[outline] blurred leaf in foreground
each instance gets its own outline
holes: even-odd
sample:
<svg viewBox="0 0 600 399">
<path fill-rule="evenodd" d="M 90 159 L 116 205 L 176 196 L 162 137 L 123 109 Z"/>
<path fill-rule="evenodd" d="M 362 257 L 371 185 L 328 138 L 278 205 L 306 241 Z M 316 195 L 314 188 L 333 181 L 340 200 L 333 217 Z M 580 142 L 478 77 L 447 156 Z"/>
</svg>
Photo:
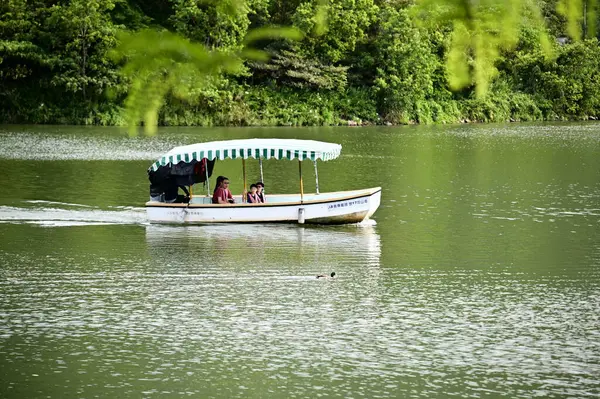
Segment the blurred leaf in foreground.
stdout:
<svg viewBox="0 0 600 399">
<path fill-rule="evenodd" d="M 598 0 L 559 0 L 557 4 L 557 11 L 567 19 L 567 31 L 570 37 L 575 40 L 579 40 L 583 36 L 590 38 L 595 37 L 596 33 L 597 14 Z"/>
<path fill-rule="evenodd" d="M 418 19 L 433 25 L 451 23 L 453 28 L 446 63 L 449 85 L 455 91 L 474 84 L 477 97 L 483 97 L 487 93 L 490 82 L 498 74 L 494 65 L 503 50 L 510 50 L 518 43 L 520 27 L 531 25 L 543 26 L 544 22 L 539 6 L 535 0 L 417 0 L 414 10 Z M 544 29 L 540 29 L 540 40 L 543 48 L 547 54 L 551 53 L 550 42 Z"/>
<path fill-rule="evenodd" d="M 301 32 L 294 28 L 289 27 L 283 28 L 270 26 L 249 31 L 239 49 L 210 49 L 206 45 L 192 42 L 177 34 L 166 31 L 144 30 L 133 33 L 120 33 L 119 38 L 120 43 L 112 52 L 112 59 L 122 64 L 121 74 L 131 82 L 125 105 L 125 117 L 132 135 L 136 133 L 138 123 L 143 122 L 146 134 L 155 134 L 158 118 L 158 113 L 167 95 L 172 95 L 180 99 L 189 100 L 200 89 L 206 86 L 224 74 L 240 74 L 245 71 L 243 59 L 264 60 L 268 59 L 268 53 L 250 47 L 253 43 L 263 40 L 281 39 L 298 40 L 302 38 Z M 231 12 L 236 12 L 239 8 L 232 8 Z"/>
</svg>

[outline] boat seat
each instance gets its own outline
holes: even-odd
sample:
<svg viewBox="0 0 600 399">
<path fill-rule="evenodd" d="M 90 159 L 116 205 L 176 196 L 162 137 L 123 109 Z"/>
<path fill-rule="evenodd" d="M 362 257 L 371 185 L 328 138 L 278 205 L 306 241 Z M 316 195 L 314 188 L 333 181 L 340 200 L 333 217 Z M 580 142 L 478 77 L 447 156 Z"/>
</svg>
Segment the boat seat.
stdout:
<svg viewBox="0 0 600 399">
<path fill-rule="evenodd" d="M 200 195 L 196 196 L 193 196 L 191 202 L 193 204 L 212 204 L 212 197 L 208 197 L 204 195 Z M 237 203 L 241 203 L 241 195 L 233 195 L 233 197 L 236 202 Z"/>
<path fill-rule="evenodd" d="M 190 203 L 195 204 L 212 204 L 212 197 L 202 196 L 195 196 L 197 195 L 193 196 L 190 202 Z"/>
</svg>

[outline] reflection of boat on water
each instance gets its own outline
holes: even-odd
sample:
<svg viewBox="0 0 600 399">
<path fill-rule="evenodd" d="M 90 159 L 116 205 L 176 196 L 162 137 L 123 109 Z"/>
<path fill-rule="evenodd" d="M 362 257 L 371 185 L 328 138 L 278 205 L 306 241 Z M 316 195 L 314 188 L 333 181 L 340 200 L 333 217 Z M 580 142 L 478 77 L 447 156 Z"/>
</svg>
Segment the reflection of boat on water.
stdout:
<svg viewBox="0 0 600 399">
<path fill-rule="evenodd" d="M 224 252 L 235 260 L 239 256 L 253 258 L 262 257 L 265 251 L 275 258 L 279 255 L 284 259 L 299 253 L 306 254 L 313 254 L 330 262 L 341 259 L 358 261 L 365 265 L 378 266 L 381 252 L 379 235 L 373 225 L 350 226 L 342 228 L 320 227 L 297 227 L 282 225 L 237 225 L 233 228 L 226 224 L 213 224 L 215 225 L 192 226 L 146 225 L 146 241 L 151 249 L 158 249 L 162 252 L 168 252 L 172 249 L 179 251 L 204 252 L 208 259 Z"/>
<path fill-rule="evenodd" d="M 341 224 L 358 223 L 371 217 L 380 205 L 381 195 L 381 187 L 337 192 L 319 193 L 317 160 L 327 161 L 337 158 L 341 151 L 341 145 L 309 140 L 249 139 L 201 143 L 174 148 L 156 161 L 148 171 L 151 183 L 150 194 L 152 200 L 145 204 L 149 222 L 183 224 L 235 223 L 260 223 L 275 222 L 323 224 Z M 249 158 L 255 158 L 260 162 L 262 182 L 262 159 L 299 160 L 300 189 L 298 194 L 271 194 L 265 203 L 247 203 L 246 167 L 245 162 Z M 208 182 L 216 159 L 222 160 L 242 158 L 243 172 L 243 191 L 241 196 L 232 196 L 230 191 L 224 200 L 217 193 L 215 198 L 202 195 L 193 195 L 191 188 L 188 193 L 186 186 L 199 182 Z M 316 183 L 316 193 L 311 194 L 304 193 L 302 177 L 302 165 L 305 160 L 312 161 L 315 169 Z M 177 186 L 185 190 L 188 195 L 184 203 L 178 203 Z"/>
</svg>

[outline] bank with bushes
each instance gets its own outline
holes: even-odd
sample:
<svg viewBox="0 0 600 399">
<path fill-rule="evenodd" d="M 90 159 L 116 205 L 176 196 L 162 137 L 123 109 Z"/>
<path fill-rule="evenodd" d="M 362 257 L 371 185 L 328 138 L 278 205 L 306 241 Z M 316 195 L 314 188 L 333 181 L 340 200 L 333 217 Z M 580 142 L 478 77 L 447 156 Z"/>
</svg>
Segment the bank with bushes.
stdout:
<svg viewBox="0 0 600 399">
<path fill-rule="evenodd" d="M 231 15 L 232 1 L 204 2 L 184 0 L 94 0 L 50 1 L 7 0 L 0 5 L 0 123 L 25 123 L 119 125 L 125 124 L 123 112 L 129 82 L 119 74 L 119 66 L 109 54 L 118 43 L 118 31 L 149 28 L 173 31 L 213 49 L 233 52 L 240 49 L 249 30 L 271 25 L 295 26 L 306 34 L 301 41 L 266 40 L 259 45 L 272 56 L 268 62 L 247 61 L 241 71 L 214 77 L 185 98 L 170 92 L 160 110 L 158 125 L 209 126 L 216 125 L 243 126 L 440 123 L 594 119 L 600 117 L 600 47 L 596 37 L 574 42 L 566 38 L 566 23 L 556 11 L 556 1 L 542 1 L 540 8 L 547 23 L 543 26 L 524 26 L 520 28 L 518 44 L 500 54 L 489 89 L 484 96 L 477 96 L 473 85 L 457 91 L 450 90 L 445 66 L 451 35 L 451 24 L 422 24 L 411 10 L 411 1 L 341 0 L 330 2 L 326 34 L 314 35 L 316 1 L 253 0 L 242 3 L 245 8 Z M 552 54 L 542 49 L 538 39 L 541 28 L 551 37 Z"/>
</svg>

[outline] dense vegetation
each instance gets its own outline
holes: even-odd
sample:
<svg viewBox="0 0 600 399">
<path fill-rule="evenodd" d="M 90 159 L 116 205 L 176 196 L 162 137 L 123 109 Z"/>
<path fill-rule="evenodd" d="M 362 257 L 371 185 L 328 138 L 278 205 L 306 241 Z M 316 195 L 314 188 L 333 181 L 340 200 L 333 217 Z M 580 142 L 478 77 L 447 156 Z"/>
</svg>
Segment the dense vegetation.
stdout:
<svg viewBox="0 0 600 399">
<path fill-rule="evenodd" d="M 250 0 L 246 1 L 166 0 L 6 0 L 0 4 L 0 123 L 125 124 L 124 108 L 138 82 L 120 71 L 125 61 L 111 52 L 124 37 L 120 32 L 153 32 L 157 40 L 144 42 L 151 52 L 162 36 L 186 51 L 177 38 L 183 37 L 221 55 L 240 53 L 248 39 L 248 33 L 270 25 L 291 26 L 304 34 L 300 40 L 262 37 L 253 45 L 271 55 L 267 62 L 249 56 L 242 64 L 224 67 L 220 64 L 201 80 L 190 79 L 186 67 L 167 75 L 170 66 L 162 65 L 144 77 L 148 83 L 160 78 L 187 84 L 155 94 L 162 86 L 151 85 L 137 97 L 150 98 L 158 112 L 158 123 L 165 125 L 323 125 L 346 123 L 450 123 L 462 121 L 491 121 L 599 118 L 600 114 L 600 47 L 595 37 L 596 1 L 588 1 L 594 8 L 585 8 L 585 17 L 572 16 L 572 9 L 561 12 L 562 0 L 501 1 L 506 18 L 500 19 L 493 13 L 481 13 L 474 25 L 472 15 L 459 20 L 460 11 L 448 7 L 436 9 L 435 0 L 423 1 L 419 9 L 412 0 Z M 321 23 L 320 8 L 326 9 L 326 23 Z M 586 40 L 573 40 L 569 37 L 584 36 Z"/>
</svg>

